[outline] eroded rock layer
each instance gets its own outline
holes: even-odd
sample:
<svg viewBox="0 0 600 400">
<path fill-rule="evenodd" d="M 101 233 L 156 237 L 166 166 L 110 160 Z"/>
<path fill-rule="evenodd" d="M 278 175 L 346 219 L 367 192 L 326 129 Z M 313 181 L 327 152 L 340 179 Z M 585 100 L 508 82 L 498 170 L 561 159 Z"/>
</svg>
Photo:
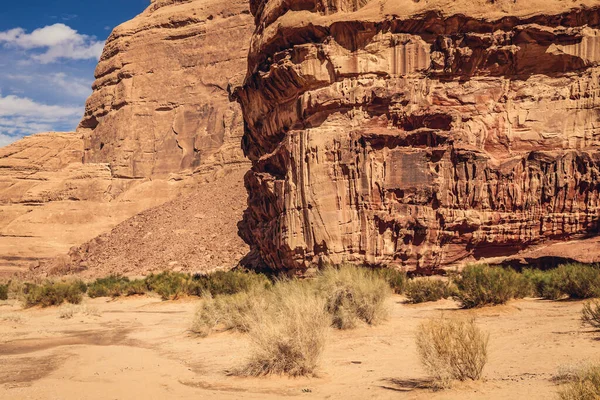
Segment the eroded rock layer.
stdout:
<svg viewBox="0 0 600 400">
<path fill-rule="evenodd" d="M 167 177 L 172 174 L 209 170 L 244 161 L 239 144 L 243 131 L 241 112 L 237 104 L 229 102 L 227 90 L 229 84 L 238 84 L 243 78 L 246 68 L 246 56 L 253 23 L 246 0 L 221 1 L 217 0 L 153 0 L 149 8 L 134 19 L 117 27 L 110 36 L 96 70 L 96 80 L 93 86 L 94 92 L 87 101 L 85 115 L 78 130 L 85 136 L 85 162 L 108 162 L 115 176 L 130 178 L 153 177 Z"/>
<path fill-rule="evenodd" d="M 600 215 L 600 1 L 461 1 L 387 1 L 255 0 L 250 2 L 257 26 L 250 49 L 249 70 L 243 87 L 236 92 L 247 125 L 242 147 L 254 165 L 246 180 L 250 203 L 239 231 L 273 268 L 302 269 L 321 261 L 380 263 L 429 269 L 471 258 L 507 256 L 534 245 L 599 234 Z"/>
</svg>

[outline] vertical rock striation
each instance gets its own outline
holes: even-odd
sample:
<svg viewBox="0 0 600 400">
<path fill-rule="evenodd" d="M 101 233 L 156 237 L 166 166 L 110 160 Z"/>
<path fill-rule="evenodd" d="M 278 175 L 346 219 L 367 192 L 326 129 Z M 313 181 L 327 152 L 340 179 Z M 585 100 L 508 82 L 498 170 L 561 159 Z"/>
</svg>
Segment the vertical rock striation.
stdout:
<svg viewBox="0 0 600 400">
<path fill-rule="evenodd" d="M 251 0 L 256 27 L 250 48 L 248 73 L 243 86 L 234 93 L 243 109 L 246 128 L 242 147 L 254 166 L 245 178 L 250 201 L 240 231 L 243 237 L 272 268 L 301 270 L 321 261 L 401 265 L 419 269 L 430 269 L 474 257 L 507 256 L 534 245 L 599 235 L 600 217 L 600 0 L 569 1 L 399 0 Z"/>
<path fill-rule="evenodd" d="M 239 144 L 243 131 L 241 112 L 238 105 L 229 102 L 227 89 L 229 84 L 240 84 L 245 71 L 248 44 L 252 29 L 252 18 L 249 13 L 247 0 L 220 1 L 216 0 L 153 0 L 149 8 L 132 20 L 117 27 L 109 37 L 97 68 L 93 94 L 87 101 L 85 115 L 78 129 L 85 137 L 85 162 L 101 162 L 110 163 L 114 176 L 128 178 L 164 178 L 172 174 L 209 170 L 244 161 Z"/>
</svg>

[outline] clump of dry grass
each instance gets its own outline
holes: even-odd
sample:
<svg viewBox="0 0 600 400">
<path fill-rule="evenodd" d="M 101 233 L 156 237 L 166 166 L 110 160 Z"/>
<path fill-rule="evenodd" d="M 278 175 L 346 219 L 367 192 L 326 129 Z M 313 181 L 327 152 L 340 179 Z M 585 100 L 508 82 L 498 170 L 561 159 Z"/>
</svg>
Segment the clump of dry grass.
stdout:
<svg viewBox="0 0 600 400">
<path fill-rule="evenodd" d="M 205 292 L 201 306 L 197 310 L 190 330 L 204 337 L 216 331 L 235 330 L 248 333 L 252 346 L 252 352 L 246 364 L 233 373 L 246 376 L 260 376 L 272 374 L 283 374 L 291 376 L 314 375 L 326 340 L 327 329 L 332 325 L 342 329 L 354 327 L 361 321 L 371 325 L 386 319 L 388 312 L 385 301 L 391 294 L 391 287 L 387 280 L 371 270 L 347 266 L 336 268 L 326 268 L 313 280 L 300 281 L 296 280 L 279 281 L 272 285 L 253 285 L 245 291 L 231 295 L 214 296 Z"/>
<path fill-rule="evenodd" d="M 215 297 L 209 294 L 203 295 L 203 302 L 197 310 L 192 324 L 191 331 L 203 337 L 210 335 L 213 331 L 220 331 L 235 330 L 241 332 L 247 332 L 249 328 L 249 324 L 251 320 L 256 318 L 259 313 L 264 312 L 267 308 L 269 300 L 272 296 L 271 292 L 263 287 L 257 286 L 245 292 L 241 292 L 233 295 L 222 295 Z"/>
<path fill-rule="evenodd" d="M 71 305 L 64 305 L 66 306 L 61 306 L 58 311 L 59 317 L 61 319 L 70 319 L 74 317 L 76 313 L 76 312 L 75 308 Z"/>
<path fill-rule="evenodd" d="M 558 394 L 559 400 L 596 400 L 600 398 L 600 365 L 592 365 L 590 366 L 584 367 L 566 377 L 567 382 Z"/>
<path fill-rule="evenodd" d="M 326 311 L 332 315 L 333 326 L 339 329 L 350 329 L 356 327 L 359 320 L 373 326 L 387 319 L 389 311 L 386 305 L 386 300 L 391 294 L 391 288 L 387 281 L 379 275 L 371 270 L 347 265 L 335 268 L 329 267 L 320 272 L 316 280 L 316 288 L 320 296 L 324 297 Z"/>
<path fill-rule="evenodd" d="M 327 330 L 331 323 L 330 317 L 325 310 L 325 300 L 319 296 L 315 296 L 314 289 L 307 282 L 292 281 L 278 283 L 270 292 L 268 307 L 248 321 L 248 332 L 251 343 L 251 354 L 245 365 L 235 373 L 245 376 L 261 376 L 273 374 L 283 374 L 291 376 L 314 375 L 326 341 Z"/>
<path fill-rule="evenodd" d="M 582 314 L 581 318 L 583 323 L 591 326 L 597 329 L 600 329 L 600 300 L 595 299 L 585 303 L 582 310 Z"/>
<path fill-rule="evenodd" d="M 476 325 L 474 320 L 457 320 L 441 318 L 437 319 L 431 319 L 419 325 L 417 335 L 417 344 L 420 360 L 427 371 L 434 379 L 436 386 L 443 388 L 450 386 L 452 380 L 477 380 L 481 378 L 484 367 L 487 362 L 487 351 L 489 336 L 481 331 Z"/>
<path fill-rule="evenodd" d="M 64 319 L 72 319 L 75 315 L 80 314 L 87 316 L 92 316 L 97 317 L 101 316 L 101 313 L 96 307 L 68 304 L 61 306 L 58 311 L 59 318 Z"/>
</svg>

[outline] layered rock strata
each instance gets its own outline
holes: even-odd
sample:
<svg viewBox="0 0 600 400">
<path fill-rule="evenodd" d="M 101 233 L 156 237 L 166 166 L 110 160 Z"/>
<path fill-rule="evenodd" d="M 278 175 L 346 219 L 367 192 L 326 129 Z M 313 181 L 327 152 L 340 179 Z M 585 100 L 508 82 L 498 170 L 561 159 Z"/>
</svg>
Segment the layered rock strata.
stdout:
<svg viewBox="0 0 600 400">
<path fill-rule="evenodd" d="M 246 129 L 242 147 L 254 166 L 245 178 L 250 202 L 240 229 L 241 234 L 272 268 L 300 270 L 323 261 L 399 265 L 419 269 L 430 269 L 472 258 L 510 256 L 530 246 L 599 235 L 600 215 L 600 1 L 462 1 L 391 1 L 251 0 L 251 7 L 257 27 L 250 48 L 248 75 L 243 86 L 234 93 L 243 108 Z"/>
<path fill-rule="evenodd" d="M 132 20 L 117 27 L 108 39 L 95 74 L 94 92 L 87 101 L 85 115 L 78 129 L 84 136 L 85 144 L 84 161 L 110 163 L 113 175 L 128 178 L 164 178 L 176 174 L 207 171 L 244 161 L 239 145 L 243 131 L 241 112 L 237 104 L 229 102 L 227 90 L 229 84 L 240 84 L 246 69 L 246 55 L 253 26 L 247 0 L 220 1 L 216 0 L 153 0 L 149 8 Z"/>
</svg>

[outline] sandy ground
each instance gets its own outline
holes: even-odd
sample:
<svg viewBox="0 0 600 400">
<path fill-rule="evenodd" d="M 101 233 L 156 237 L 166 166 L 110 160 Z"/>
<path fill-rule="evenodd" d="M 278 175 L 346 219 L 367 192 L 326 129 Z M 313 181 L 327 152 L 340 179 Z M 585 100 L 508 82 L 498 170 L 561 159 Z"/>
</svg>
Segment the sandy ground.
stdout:
<svg viewBox="0 0 600 400">
<path fill-rule="evenodd" d="M 405 305 L 401 296 L 391 298 L 392 315 L 388 323 L 375 327 L 363 327 L 350 331 L 331 331 L 327 348 L 323 356 L 319 377 L 293 379 L 278 377 L 251 379 L 227 376 L 227 371 L 243 362 L 248 353 L 247 339 L 243 334 L 219 333 L 203 340 L 187 332 L 198 300 L 163 302 L 152 296 L 112 301 L 107 299 L 86 299 L 72 319 L 61 319 L 57 308 L 21 310 L 14 302 L 0 302 L 0 399 L 204 399 L 269 399 L 290 397 L 349 399 L 553 399 L 558 389 L 552 378 L 561 367 L 600 360 L 600 333 L 582 327 L 579 320 L 582 303 L 573 301 L 553 302 L 531 299 L 516 301 L 504 306 L 465 311 L 449 300 L 421 305 Z M 490 332 L 490 359 L 482 382 L 459 384 L 448 390 L 435 392 L 428 388 L 430 382 L 418 362 L 414 338 L 419 321 L 443 314 L 450 316 L 474 316 L 481 327 Z"/>
</svg>

